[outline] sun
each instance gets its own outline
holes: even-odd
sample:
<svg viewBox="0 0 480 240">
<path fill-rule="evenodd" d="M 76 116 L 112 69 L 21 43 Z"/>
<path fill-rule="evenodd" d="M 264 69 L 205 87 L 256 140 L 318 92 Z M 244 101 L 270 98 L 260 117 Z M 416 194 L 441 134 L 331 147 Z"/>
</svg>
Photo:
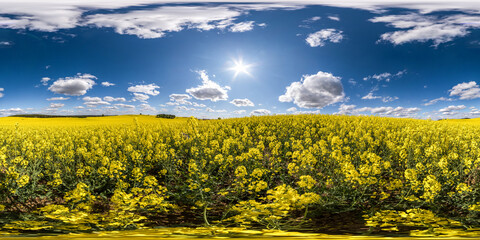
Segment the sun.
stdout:
<svg viewBox="0 0 480 240">
<path fill-rule="evenodd" d="M 250 69 L 252 65 L 251 64 L 247 64 L 243 62 L 243 59 L 239 58 L 241 59 L 233 60 L 233 66 L 230 68 L 228 69 L 234 71 L 234 78 L 235 78 L 240 74 L 245 74 L 251 76 Z"/>
</svg>

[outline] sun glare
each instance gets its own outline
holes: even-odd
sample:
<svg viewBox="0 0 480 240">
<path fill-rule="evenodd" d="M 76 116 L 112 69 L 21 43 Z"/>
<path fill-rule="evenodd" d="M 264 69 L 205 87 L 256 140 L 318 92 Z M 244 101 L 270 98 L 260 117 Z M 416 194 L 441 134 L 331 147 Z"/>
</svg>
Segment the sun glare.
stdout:
<svg viewBox="0 0 480 240">
<path fill-rule="evenodd" d="M 233 71 L 234 71 L 234 78 L 235 78 L 240 74 L 245 74 L 251 76 L 251 74 L 249 71 L 251 64 L 248 64 L 244 63 L 242 59 L 237 59 L 239 60 L 233 60 L 233 66 L 230 68 L 229 69 Z"/>
</svg>

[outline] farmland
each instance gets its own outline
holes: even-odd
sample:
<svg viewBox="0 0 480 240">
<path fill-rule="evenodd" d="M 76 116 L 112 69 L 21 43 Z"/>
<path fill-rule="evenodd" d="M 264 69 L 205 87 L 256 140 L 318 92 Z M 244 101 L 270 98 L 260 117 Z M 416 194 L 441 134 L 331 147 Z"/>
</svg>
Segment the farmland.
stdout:
<svg viewBox="0 0 480 240">
<path fill-rule="evenodd" d="M 160 119 L 152 116 L 133 116 L 45 119 L 10 117 L 0 119 L 0 226 L 4 232 L 47 232 L 51 231 L 80 232 L 126 230 L 159 227 L 209 227 L 218 229 L 241 228 L 249 231 L 272 230 L 329 232 L 341 233 L 398 234 L 405 236 L 440 235 L 479 236 L 480 218 L 480 127 L 475 120 L 439 121 L 389 118 L 322 115 L 296 115 L 253 117 L 219 120 L 198 120 L 193 118 Z"/>
</svg>

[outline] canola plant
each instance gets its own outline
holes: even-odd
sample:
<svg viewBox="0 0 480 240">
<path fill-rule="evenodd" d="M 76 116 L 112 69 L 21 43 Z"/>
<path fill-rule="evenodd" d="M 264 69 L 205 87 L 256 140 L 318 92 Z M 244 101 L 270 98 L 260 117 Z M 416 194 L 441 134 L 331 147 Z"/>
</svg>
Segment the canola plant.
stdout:
<svg viewBox="0 0 480 240">
<path fill-rule="evenodd" d="M 194 224 L 259 228 L 286 229 L 311 222 L 327 213 L 358 212 L 362 214 L 364 225 L 372 231 L 435 231 L 441 234 L 447 229 L 466 230 L 480 226 L 480 125 L 457 122 L 367 117 L 320 115 L 254 117 L 220 120 L 174 119 L 162 120 L 149 116 L 126 116 L 78 119 L 33 119 L 9 117 L 0 119 L 0 216 L 0 228 L 6 230 L 45 230 L 58 229 L 78 231 L 128 229 L 163 224 L 167 220 L 189 213 Z"/>
</svg>

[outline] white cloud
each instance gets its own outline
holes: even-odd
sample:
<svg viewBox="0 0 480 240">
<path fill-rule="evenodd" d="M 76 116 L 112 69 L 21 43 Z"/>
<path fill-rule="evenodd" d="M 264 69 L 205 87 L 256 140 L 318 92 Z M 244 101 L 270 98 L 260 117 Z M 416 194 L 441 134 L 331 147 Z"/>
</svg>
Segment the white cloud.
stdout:
<svg viewBox="0 0 480 240">
<path fill-rule="evenodd" d="M 338 110 L 335 114 L 346 115 L 356 115 L 361 114 L 367 112 L 374 115 L 393 117 L 415 117 L 416 115 L 421 109 L 416 107 L 408 108 L 397 106 L 399 107 L 370 107 L 356 108 L 356 105 L 350 105 L 342 104 Z"/>
<path fill-rule="evenodd" d="M 251 100 L 244 98 L 246 99 L 235 99 L 230 102 L 232 104 L 238 107 L 253 106 L 254 106 L 254 103 L 250 101 Z"/>
<path fill-rule="evenodd" d="M 4 92 L 4 88 L 0 88 L 0 97 L 1 99 L 4 95 L 3 90 Z"/>
<path fill-rule="evenodd" d="M 13 43 L 8 41 L 0 41 L 0 46 L 9 46 L 13 45 Z"/>
<path fill-rule="evenodd" d="M 339 77 L 334 76 L 330 73 L 320 71 L 316 74 L 312 75 L 304 75 L 300 82 L 294 82 L 286 88 L 285 94 L 279 97 L 279 101 L 284 102 L 293 102 L 298 106 L 304 108 L 322 108 L 328 105 L 342 101 L 345 99 L 345 95 L 343 91 L 343 87 Z"/>
<path fill-rule="evenodd" d="M 185 106 L 178 106 L 173 109 L 178 112 L 185 111 L 197 111 L 197 109 L 193 108 L 189 108 Z"/>
<path fill-rule="evenodd" d="M 438 98 L 431 100 L 426 103 L 422 104 L 425 106 L 429 106 L 434 104 L 440 101 L 452 101 L 455 99 L 449 98 L 442 97 Z"/>
<path fill-rule="evenodd" d="M 136 107 L 133 105 L 123 104 L 119 103 L 114 105 L 116 106 L 124 108 L 127 108 L 132 109 Z"/>
<path fill-rule="evenodd" d="M 191 99 L 191 98 L 192 97 L 187 94 L 173 94 L 169 95 L 171 101 L 177 101 L 181 102 L 186 100 Z"/>
<path fill-rule="evenodd" d="M 73 108 L 77 109 L 84 109 L 86 107 L 80 106 L 77 106 Z"/>
<path fill-rule="evenodd" d="M 53 108 L 60 108 L 64 106 L 66 104 L 58 103 L 50 103 L 50 106 L 48 107 Z"/>
<path fill-rule="evenodd" d="M 369 93 L 361 98 L 361 99 L 366 100 L 370 100 L 379 99 L 383 98 L 380 96 L 375 96 L 374 97 L 373 92 L 369 92 Z"/>
<path fill-rule="evenodd" d="M 121 97 L 115 98 L 110 96 L 106 96 L 102 99 L 105 101 L 110 102 L 125 102 L 126 100 L 125 98 Z"/>
<path fill-rule="evenodd" d="M 53 98 L 48 98 L 45 100 L 50 101 L 63 101 L 71 99 L 68 97 L 51 97 Z"/>
<path fill-rule="evenodd" d="M 133 93 L 134 97 L 133 100 L 135 101 L 146 102 L 150 97 L 148 95 L 140 93 Z"/>
<path fill-rule="evenodd" d="M 289 108 L 288 107 L 287 112 L 296 112 L 297 110 L 297 108 L 293 107 Z"/>
<path fill-rule="evenodd" d="M 101 85 L 107 87 L 113 86 L 116 84 L 108 82 L 104 81 L 106 82 L 102 82 Z"/>
<path fill-rule="evenodd" d="M 351 105 L 341 104 L 339 108 L 337 113 L 334 114 L 347 115 L 353 114 L 355 113 L 355 109 L 356 105 Z"/>
<path fill-rule="evenodd" d="M 388 102 L 390 102 L 400 99 L 396 96 L 392 96 L 394 97 L 388 96 L 384 97 L 383 96 L 382 101 L 386 103 Z"/>
<path fill-rule="evenodd" d="M 400 77 L 406 73 L 406 70 L 402 70 L 394 74 L 386 72 L 384 73 L 371 75 L 363 78 L 364 81 L 371 80 L 369 79 L 374 79 L 378 81 L 383 81 L 390 82 L 391 79 L 398 77 Z"/>
<path fill-rule="evenodd" d="M 195 102 L 193 102 L 193 106 L 196 107 L 200 107 L 203 108 L 207 106 L 204 104 L 199 104 Z"/>
<path fill-rule="evenodd" d="M 224 29 L 229 26 L 231 26 L 230 30 L 238 32 L 247 31 L 253 29 L 253 22 L 246 22 L 233 24 L 233 20 L 243 14 L 244 9 L 234 8 L 230 5 L 220 5 L 218 6 L 164 6 L 152 9 L 131 11 L 124 13 L 95 14 L 86 17 L 86 24 L 101 27 L 109 27 L 114 28 L 117 33 L 135 35 L 141 38 L 159 38 L 164 36 L 166 32 L 177 32 L 186 29 L 195 29 L 205 31 L 216 29 Z"/>
<path fill-rule="evenodd" d="M 0 115 L 12 115 L 25 113 L 25 111 L 23 109 L 19 108 L 12 108 L 8 109 L 0 109 Z"/>
<path fill-rule="evenodd" d="M 361 108 L 354 110 L 354 111 L 358 113 L 363 112 L 369 112 L 372 114 L 384 116 L 399 117 L 412 117 L 422 109 L 416 107 L 412 108 L 396 107 L 397 108 L 389 107 L 374 107 L 376 108 L 368 107 L 363 107 L 365 108 Z"/>
<path fill-rule="evenodd" d="M 96 77 L 90 74 L 82 74 L 78 73 L 76 76 L 72 77 L 61 78 L 56 81 L 47 89 L 55 93 L 73 96 L 78 96 L 86 94 L 88 90 L 92 88 L 95 83 L 94 79 L 98 79 Z"/>
<path fill-rule="evenodd" d="M 187 94 L 171 94 L 170 96 L 169 94 L 170 100 L 171 102 L 166 103 L 166 105 L 171 105 L 169 106 L 178 105 L 182 105 L 180 104 L 187 105 L 192 105 L 193 103 L 187 100 L 192 98 L 191 97 L 191 96 Z M 199 104 L 194 103 L 197 105 Z"/>
<path fill-rule="evenodd" d="M 322 112 L 319 110 L 314 110 L 312 111 L 298 111 L 293 114 L 319 114 Z"/>
<path fill-rule="evenodd" d="M 44 77 L 41 79 L 42 85 L 46 86 L 47 84 L 48 86 L 48 81 L 52 80 L 48 77 Z"/>
<path fill-rule="evenodd" d="M 243 22 L 237 23 L 231 26 L 229 30 L 232 32 L 242 32 L 251 31 L 253 29 L 254 25 L 254 21 L 245 21 L 247 22 Z"/>
<path fill-rule="evenodd" d="M 315 16 L 313 17 L 312 17 L 306 20 L 303 21 L 305 22 L 309 22 L 309 23 L 317 21 L 321 19 L 321 17 L 319 16 Z"/>
<path fill-rule="evenodd" d="M 255 110 L 254 110 L 249 114 L 254 115 L 267 115 L 271 114 L 271 111 L 270 111 L 266 109 L 257 109 Z"/>
<path fill-rule="evenodd" d="M 142 110 L 147 111 L 156 111 L 156 109 L 148 104 L 141 104 L 137 106 Z"/>
<path fill-rule="evenodd" d="M 88 97 L 83 97 L 82 100 L 84 101 L 84 105 L 87 105 L 89 107 L 95 107 L 99 105 L 110 105 L 110 103 L 102 100 L 100 97 L 90 97 L 86 96 Z"/>
<path fill-rule="evenodd" d="M 132 86 L 127 89 L 130 92 L 137 93 L 141 93 L 154 96 L 158 95 L 160 92 L 155 89 L 161 88 L 160 87 L 153 83 L 152 84 L 144 85 L 138 85 Z"/>
<path fill-rule="evenodd" d="M 463 37 L 470 33 L 469 30 L 472 29 L 480 28 L 480 16 L 476 16 L 461 14 L 446 16 L 427 16 L 416 13 L 410 13 L 412 14 L 398 15 L 379 16 L 369 20 L 372 22 L 382 22 L 399 29 L 407 29 L 382 34 L 381 39 L 392 43 L 395 45 L 399 45 L 410 42 L 423 42 L 432 41 L 434 46 L 451 41 L 457 37 Z"/>
<path fill-rule="evenodd" d="M 215 110 L 210 108 L 206 108 L 205 111 L 208 112 L 209 112 L 224 113 L 228 111 L 221 109 L 223 110 Z"/>
<path fill-rule="evenodd" d="M 0 27 L 5 28 L 34 30 L 51 32 L 61 29 L 67 29 L 87 25 L 101 27 L 113 27 L 117 32 L 148 37 L 162 36 L 167 31 L 179 31 L 183 29 L 198 29 L 223 28 L 241 15 L 248 14 L 248 11 L 257 11 L 273 9 L 297 9 L 307 5 L 319 5 L 363 9 L 379 13 L 382 9 L 401 8 L 406 8 L 426 13 L 437 11 L 463 11 L 473 13 L 480 13 L 480 3 L 474 0 L 458 1 L 428 1 L 406 0 L 366 0 L 362 1 L 340 0 L 329 0 L 325 1 L 311 0 L 300 0 L 285 2 L 275 0 L 251 1 L 241 4 L 227 4 L 219 5 L 213 4 L 198 6 L 186 6 L 181 3 L 201 2 L 194 0 L 86 0 L 79 1 L 67 0 L 62 1 L 52 0 L 33 1 L 29 0 L 2 0 L 0 4 L 0 14 L 5 16 L 0 18 Z M 129 11 L 122 13 L 88 14 L 100 10 L 108 10 L 103 12 L 114 12 L 110 9 L 128 9 L 135 6 L 158 5 L 163 4 L 179 4 L 172 6 L 165 6 L 157 8 L 143 10 Z M 209 3 L 224 3 L 224 0 L 210 0 Z"/>
<path fill-rule="evenodd" d="M 342 31 L 330 28 L 328 29 L 323 29 L 314 33 L 309 34 L 307 38 L 305 39 L 308 44 L 312 47 L 316 47 L 320 46 L 320 47 L 324 46 L 327 41 L 329 41 L 335 43 L 339 43 L 343 38 Z"/>
<path fill-rule="evenodd" d="M 472 82 L 464 82 L 456 85 L 449 90 L 450 94 L 450 96 L 458 96 L 463 100 L 468 100 L 473 99 L 480 98 L 480 89 L 476 82 L 474 81 L 470 81 Z"/>
<path fill-rule="evenodd" d="M 443 115 L 452 115 L 456 114 L 458 110 L 462 110 L 466 108 L 466 106 L 464 105 L 458 105 L 456 106 L 452 105 L 447 107 L 446 107 L 439 110 Z"/>
<path fill-rule="evenodd" d="M 335 21 L 340 21 L 340 18 L 337 16 L 328 16 L 329 19 Z"/>
<path fill-rule="evenodd" d="M 222 87 L 216 83 L 209 79 L 209 78 L 205 70 L 202 70 L 197 72 L 202 80 L 202 85 L 199 86 L 195 88 L 191 88 L 186 90 L 186 92 L 193 96 L 195 98 L 201 100 L 210 100 L 214 102 L 221 100 L 227 100 L 229 87 Z"/>
<path fill-rule="evenodd" d="M 236 110 L 232 112 L 235 114 L 245 114 L 246 112 L 246 110 Z"/>
</svg>

